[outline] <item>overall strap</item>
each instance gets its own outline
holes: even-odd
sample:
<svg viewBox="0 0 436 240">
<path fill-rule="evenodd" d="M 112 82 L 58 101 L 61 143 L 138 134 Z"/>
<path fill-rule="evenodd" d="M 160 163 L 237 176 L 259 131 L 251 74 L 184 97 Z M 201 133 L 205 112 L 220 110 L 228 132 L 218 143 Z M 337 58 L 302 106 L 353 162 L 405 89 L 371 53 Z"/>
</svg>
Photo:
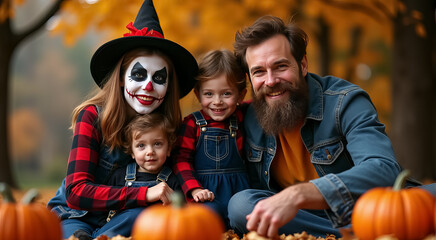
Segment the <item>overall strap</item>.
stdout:
<svg viewBox="0 0 436 240">
<path fill-rule="evenodd" d="M 238 129 L 238 123 L 237 118 L 235 114 L 233 114 L 230 118 L 230 125 L 229 127 L 230 133 L 233 138 L 236 137 L 236 133 Z"/>
<path fill-rule="evenodd" d="M 136 162 L 132 162 L 128 164 L 126 168 L 126 173 L 125 178 L 126 182 L 132 182 L 136 180 Z"/>
<path fill-rule="evenodd" d="M 204 118 L 203 114 L 199 111 L 195 111 L 197 112 L 192 113 L 196 120 L 196 125 L 198 126 L 197 133 L 198 134 L 200 134 L 202 132 L 206 132 L 207 130 L 207 122 Z"/>
<path fill-rule="evenodd" d="M 207 126 L 207 122 L 204 118 L 204 117 L 200 111 L 195 111 L 197 112 L 192 113 L 196 120 L 196 123 L 200 128 L 203 127 Z"/>
<path fill-rule="evenodd" d="M 172 172 L 171 168 L 167 167 L 169 166 L 164 165 L 162 169 L 159 173 L 157 177 L 156 181 L 161 182 L 167 182 Z"/>
</svg>

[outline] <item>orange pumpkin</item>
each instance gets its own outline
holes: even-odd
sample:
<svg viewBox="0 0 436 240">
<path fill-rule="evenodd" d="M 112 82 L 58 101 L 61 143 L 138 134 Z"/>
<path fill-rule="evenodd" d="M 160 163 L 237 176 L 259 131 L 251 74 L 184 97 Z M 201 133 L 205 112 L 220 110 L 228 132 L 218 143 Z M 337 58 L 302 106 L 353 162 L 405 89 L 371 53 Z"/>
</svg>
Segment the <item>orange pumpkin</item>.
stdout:
<svg viewBox="0 0 436 240">
<path fill-rule="evenodd" d="M 435 200 L 434 209 L 434 232 L 432 232 L 436 234 L 436 202 Z"/>
<path fill-rule="evenodd" d="M 36 190 L 29 190 L 23 198 L 21 203 L 16 203 L 8 186 L 4 183 L 0 183 L 0 193 L 3 199 L 0 205 L 0 239 L 29 240 L 29 239 L 36 240 L 62 240 L 62 232 L 60 222 L 57 216 L 51 212 L 42 204 L 33 202 L 38 194 Z"/>
<path fill-rule="evenodd" d="M 223 223 L 220 217 L 214 212 L 202 204 L 196 203 L 189 203 L 184 205 L 183 197 L 179 192 L 172 195 L 172 204 L 165 206 L 156 204 L 147 208 L 143 211 L 140 214 L 133 225 L 132 234 L 133 239 L 138 240 L 190 240 L 194 239 L 199 240 L 203 239 L 212 240 L 221 240 L 224 229 Z"/>
<path fill-rule="evenodd" d="M 398 238 L 399 240 L 406 239 L 410 240 L 415 239 L 422 239 L 433 232 L 434 210 L 435 198 L 428 191 L 418 188 L 413 188 L 403 189 L 405 180 L 410 171 L 406 170 L 399 174 L 393 187 L 380 187 L 369 190 L 358 199 L 354 207 L 351 220 L 353 232 L 360 240 L 375 239 L 379 236 L 391 234 Z"/>
</svg>

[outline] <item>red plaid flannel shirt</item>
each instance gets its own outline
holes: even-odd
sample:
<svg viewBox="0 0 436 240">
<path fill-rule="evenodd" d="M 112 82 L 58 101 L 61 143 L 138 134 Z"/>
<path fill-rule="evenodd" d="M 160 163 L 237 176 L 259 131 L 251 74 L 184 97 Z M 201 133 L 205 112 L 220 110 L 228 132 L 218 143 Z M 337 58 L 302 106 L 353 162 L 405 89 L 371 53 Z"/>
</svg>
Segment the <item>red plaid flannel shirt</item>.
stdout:
<svg viewBox="0 0 436 240">
<path fill-rule="evenodd" d="M 192 201 L 192 196 L 190 191 L 197 188 L 202 188 L 201 184 L 195 179 L 194 175 L 195 169 L 194 162 L 195 150 L 200 133 L 200 129 L 199 129 L 194 116 L 191 114 L 184 118 L 184 119 L 179 132 L 173 158 L 174 163 L 173 171 L 177 177 L 182 186 L 183 191 L 187 200 Z M 244 156 L 242 151 L 243 145 L 243 116 L 249 104 L 242 104 L 235 112 L 238 121 L 237 142 L 237 147 L 242 158 Z M 225 129 L 229 129 L 230 122 L 228 118 L 226 121 L 215 121 L 209 116 L 202 111 L 201 112 L 208 124 L 208 127 L 220 128 Z"/>
<path fill-rule="evenodd" d="M 102 139 L 101 133 L 96 126 L 98 117 L 97 111 L 95 106 L 86 106 L 79 114 L 75 126 L 72 147 L 69 155 L 66 182 L 66 196 L 68 206 L 74 209 L 78 209 L 98 211 L 115 210 L 138 207 L 147 205 L 145 198 L 148 187 L 124 187 L 103 185 L 94 183 L 96 169 L 99 159 L 99 151 Z"/>
</svg>

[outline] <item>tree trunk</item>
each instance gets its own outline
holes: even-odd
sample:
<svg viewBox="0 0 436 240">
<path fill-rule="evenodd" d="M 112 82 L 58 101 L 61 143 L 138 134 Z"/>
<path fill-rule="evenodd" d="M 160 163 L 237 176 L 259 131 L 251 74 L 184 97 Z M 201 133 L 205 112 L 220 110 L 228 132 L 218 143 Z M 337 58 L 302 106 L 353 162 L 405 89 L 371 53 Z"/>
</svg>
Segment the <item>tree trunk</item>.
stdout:
<svg viewBox="0 0 436 240">
<path fill-rule="evenodd" d="M 12 163 L 9 156 L 8 125 L 8 110 L 9 100 L 8 96 L 9 90 L 9 73 L 11 57 L 15 47 L 14 41 L 13 37 L 1 37 L 0 40 L 0 167 L 0 182 L 4 182 L 13 187 L 17 187 L 13 174 L 12 167 Z M 1 36 L 12 36 L 9 26 L 9 19 L 0 24 L 0 32 Z"/>
<path fill-rule="evenodd" d="M 11 23 L 9 18 L 7 18 L 2 22 L 0 22 L 0 99 L 0 174 L 0 182 L 4 182 L 17 189 L 18 186 L 13 175 L 13 167 L 9 152 L 8 129 L 8 122 L 9 88 L 9 73 L 12 56 L 19 43 L 23 41 L 26 37 L 30 36 L 35 32 L 43 27 L 54 14 L 59 11 L 61 3 L 65 0 L 56 0 L 53 4 L 51 8 L 48 9 L 47 13 L 42 15 L 42 17 L 35 21 L 26 30 L 21 33 L 14 33 L 11 27 Z M 11 0 L 6 0 L 4 7 L 7 9 L 11 7 Z"/>
<path fill-rule="evenodd" d="M 413 176 L 419 180 L 428 179 L 436 179 L 435 128 L 435 114 L 436 109 L 434 97 L 436 85 L 434 79 L 432 54 L 434 53 L 433 45 L 435 29 L 434 1 L 402 0 L 406 7 L 406 12 L 399 11 L 394 21 L 393 78 L 393 105 L 391 134 L 397 158 L 403 167 L 411 170 Z M 427 35 L 417 34 L 419 29 L 417 23 L 423 24 Z M 422 20 L 411 17 L 414 11 L 422 13 Z"/>
</svg>

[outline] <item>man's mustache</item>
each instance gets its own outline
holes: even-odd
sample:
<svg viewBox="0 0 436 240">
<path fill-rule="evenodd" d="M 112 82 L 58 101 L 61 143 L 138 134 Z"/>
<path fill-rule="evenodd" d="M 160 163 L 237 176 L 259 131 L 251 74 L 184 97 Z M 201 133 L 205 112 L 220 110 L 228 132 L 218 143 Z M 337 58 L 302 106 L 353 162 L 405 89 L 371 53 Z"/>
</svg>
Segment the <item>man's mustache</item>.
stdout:
<svg viewBox="0 0 436 240">
<path fill-rule="evenodd" d="M 259 88 L 258 95 L 259 93 L 262 97 L 263 96 L 276 92 L 292 90 L 294 90 L 294 89 L 293 85 L 289 82 L 280 82 L 271 87 L 266 85 L 264 85 L 260 90 Z"/>
</svg>

